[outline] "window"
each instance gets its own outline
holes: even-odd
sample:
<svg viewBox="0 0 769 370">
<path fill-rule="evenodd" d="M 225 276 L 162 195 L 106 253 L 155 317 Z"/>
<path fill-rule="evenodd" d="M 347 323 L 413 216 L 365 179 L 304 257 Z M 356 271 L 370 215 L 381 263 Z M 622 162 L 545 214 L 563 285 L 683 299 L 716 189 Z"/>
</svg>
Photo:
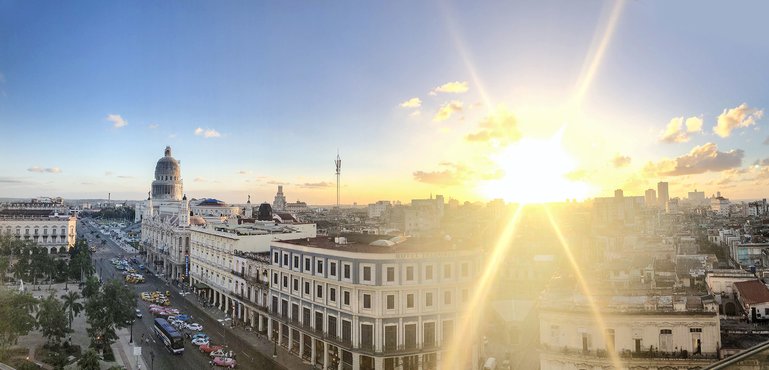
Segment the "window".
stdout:
<svg viewBox="0 0 769 370">
<path fill-rule="evenodd" d="M 278 252 L 274 252 L 273 255 L 273 263 L 277 265 L 278 263 L 279 265 L 279 256 Z"/>
<path fill-rule="evenodd" d="M 364 266 L 363 269 L 363 280 L 366 281 L 371 281 L 371 267 L 369 266 Z"/>
<path fill-rule="evenodd" d="M 461 276 L 464 278 L 468 277 L 469 273 L 469 267 L 468 263 L 462 263 L 461 268 Z"/>
<path fill-rule="evenodd" d="M 273 276 L 273 283 L 276 287 L 279 283 L 279 278 L 277 273 L 274 273 Z"/>
<path fill-rule="evenodd" d="M 409 281 L 413 281 L 414 279 L 414 267 L 412 266 L 407 266 L 406 269 L 406 280 Z"/>
<path fill-rule="evenodd" d="M 299 280 L 297 279 L 293 279 L 293 289 L 294 291 L 298 291 L 299 289 Z"/>
<path fill-rule="evenodd" d="M 465 303 L 468 301 L 468 291 L 467 289 L 463 289 L 462 292 L 462 302 Z"/>
<path fill-rule="evenodd" d="M 300 268 L 299 267 L 299 256 L 294 256 L 294 266 L 292 266 L 296 269 Z"/>
<path fill-rule="evenodd" d="M 310 282 L 305 282 L 304 285 L 305 286 L 304 293 L 308 295 L 311 294 L 310 289 Z"/>
<path fill-rule="evenodd" d="M 427 292 L 425 296 L 425 306 L 428 307 L 432 307 L 433 303 L 433 295 L 431 292 Z"/>
<path fill-rule="evenodd" d="M 395 280 L 395 267 L 387 267 L 386 270 L 386 276 L 387 282 L 394 282 Z"/>
<path fill-rule="evenodd" d="M 350 292 L 348 291 L 343 291 L 343 304 L 349 306 L 350 304 Z"/>
<path fill-rule="evenodd" d="M 324 298 L 323 297 L 323 286 L 321 285 L 317 285 L 316 290 L 316 297 L 320 299 Z"/>
<path fill-rule="evenodd" d="M 446 279 L 450 279 L 451 277 L 451 265 L 447 264 L 445 266 L 444 264 L 443 277 Z"/>
<path fill-rule="evenodd" d="M 288 276 L 283 276 L 283 286 L 284 288 L 288 288 Z"/>
<path fill-rule="evenodd" d="M 702 328 L 690 328 L 690 332 L 693 333 L 700 333 L 702 332 Z"/>
<path fill-rule="evenodd" d="M 329 300 L 333 302 L 336 302 L 336 289 L 334 288 L 329 288 Z"/>
<path fill-rule="evenodd" d="M 452 300 L 451 293 L 450 291 L 446 291 L 445 293 L 444 291 L 444 304 L 446 305 L 450 305 Z"/>
<path fill-rule="evenodd" d="M 407 294 L 407 308 L 414 308 L 414 294 Z"/>
<path fill-rule="evenodd" d="M 319 274 L 323 274 L 323 262 L 322 260 L 318 260 L 317 262 L 317 266 L 316 273 Z"/>
<path fill-rule="evenodd" d="M 308 257 L 306 257 L 304 263 L 305 261 L 305 265 L 304 268 L 305 272 L 311 272 L 311 259 Z"/>
<path fill-rule="evenodd" d="M 433 266 L 431 265 L 429 265 L 425 267 L 425 279 L 428 280 L 432 280 L 433 278 Z"/>
<path fill-rule="evenodd" d="M 363 294 L 363 308 L 366 309 L 370 309 L 371 307 L 371 295 L 369 294 Z"/>
<path fill-rule="evenodd" d="M 391 294 L 386 296 L 386 309 L 391 310 L 395 309 L 395 295 L 394 295 Z"/>
<path fill-rule="evenodd" d="M 351 265 L 349 264 L 344 264 L 343 267 L 343 278 L 348 279 L 352 278 L 351 277 Z"/>
<path fill-rule="evenodd" d="M 335 277 L 336 277 L 337 273 L 337 263 L 335 262 L 330 262 L 329 265 L 329 275 Z"/>
<path fill-rule="evenodd" d="M 284 254 L 283 257 L 283 266 L 285 267 L 289 267 L 289 258 L 288 254 Z"/>
</svg>

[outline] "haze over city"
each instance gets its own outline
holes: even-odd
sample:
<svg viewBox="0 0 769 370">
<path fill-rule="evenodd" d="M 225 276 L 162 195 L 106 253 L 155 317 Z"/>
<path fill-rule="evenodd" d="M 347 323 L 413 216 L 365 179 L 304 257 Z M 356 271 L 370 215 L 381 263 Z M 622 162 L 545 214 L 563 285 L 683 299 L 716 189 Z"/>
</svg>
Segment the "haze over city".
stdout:
<svg viewBox="0 0 769 370">
<path fill-rule="evenodd" d="M 7 197 L 60 196 L 74 198 L 146 199 L 153 164 L 169 144 L 183 167 L 185 190 L 193 197 L 215 196 L 230 202 L 244 202 L 248 194 L 259 201 L 272 199 L 277 184 L 283 184 L 288 197 L 316 204 L 335 203 L 334 157 L 342 156 L 342 204 L 364 204 L 381 199 L 404 200 L 438 193 L 461 200 L 554 201 L 610 195 L 617 187 L 636 195 L 660 181 L 669 181 L 671 196 L 698 189 L 709 196 L 719 190 L 734 199 L 759 198 L 769 179 L 764 112 L 768 99 L 769 42 L 761 26 L 766 3 L 752 3 L 754 11 L 690 1 L 666 2 L 453 2 L 319 3 L 273 4 L 244 2 L 182 4 L 177 2 L 129 4 L 117 2 L 58 3 L 1 1 L 0 6 L 0 126 L 6 139 L 0 150 L 0 193 Z"/>
</svg>

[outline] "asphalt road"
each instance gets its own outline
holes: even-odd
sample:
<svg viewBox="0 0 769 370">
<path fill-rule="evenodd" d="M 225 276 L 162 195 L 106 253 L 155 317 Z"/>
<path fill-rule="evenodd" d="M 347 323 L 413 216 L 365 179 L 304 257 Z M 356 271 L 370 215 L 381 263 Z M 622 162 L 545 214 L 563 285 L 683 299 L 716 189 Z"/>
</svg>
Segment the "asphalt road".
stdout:
<svg viewBox="0 0 769 370">
<path fill-rule="evenodd" d="M 199 307 L 189 302 L 157 277 L 145 275 L 145 283 L 134 285 L 138 293 L 144 291 L 172 291 L 171 306 L 178 309 L 183 313 L 192 315 L 194 322 L 200 323 L 203 327 L 202 331 L 210 336 L 214 344 L 226 344 L 230 350 L 236 351 L 238 368 L 245 369 L 270 370 L 281 370 L 286 368 L 275 363 L 272 359 L 261 354 L 239 337 L 232 334 L 231 329 L 227 328 Z M 148 312 L 149 304 L 141 300 L 137 295 L 137 307 L 142 311 L 143 317 L 135 321 L 133 325 L 133 338 L 135 342 L 140 342 L 143 334 L 145 338 L 151 338 L 149 344 L 145 344 L 142 349 L 142 355 L 146 363 L 156 369 L 211 369 L 208 355 L 201 352 L 185 338 L 185 352 L 181 355 L 174 355 L 168 352 L 164 345 L 154 336 L 153 331 L 154 316 Z M 101 274 L 103 280 L 114 279 L 123 279 L 123 275 L 110 262 L 110 258 L 124 256 L 132 258 L 108 237 L 106 245 L 102 246 L 100 240 L 95 238 L 95 234 L 90 234 L 92 228 L 80 222 L 78 226 L 78 237 L 84 237 L 88 239 L 89 245 L 97 245 L 97 251 L 93 254 L 93 258 L 97 274 Z M 101 235 L 101 239 L 105 239 L 105 235 Z M 222 312 L 219 317 L 223 316 Z"/>
</svg>

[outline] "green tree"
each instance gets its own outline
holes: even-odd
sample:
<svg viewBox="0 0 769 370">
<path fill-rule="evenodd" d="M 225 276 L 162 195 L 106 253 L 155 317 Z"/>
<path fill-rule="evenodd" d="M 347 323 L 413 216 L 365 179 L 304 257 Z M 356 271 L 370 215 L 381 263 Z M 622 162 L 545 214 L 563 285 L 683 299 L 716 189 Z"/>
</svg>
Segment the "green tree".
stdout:
<svg viewBox="0 0 769 370">
<path fill-rule="evenodd" d="M 99 358 L 97 353 L 92 349 L 88 349 L 80 358 L 77 363 L 79 369 L 84 370 L 100 370 Z"/>
<path fill-rule="evenodd" d="M 4 284 L 5 276 L 8 271 L 10 262 L 10 257 L 7 255 L 0 255 L 0 285 Z"/>
<path fill-rule="evenodd" d="M 67 317 L 62 302 L 57 299 L 52 294 L 45 299 L 41 301 L 36 317 L 37 322 L 36 326 L 40 329 L 44 337 L 48 338 L 48 344 L 53 345 L 57 345 L 61 343 L 61 339 L 71 332 L 68 325 Z"/>
<path fill-rule="evenodd" d="M 35 318 L 32 314 L 38 301 L 28 293 L 21 293 L 14 291 L 4 290 L 0 290 L 0 357 L 5 357 L 5 352 L 9 346 L 15 344 L 19 336 L 25 335 L 36 326 Z"/>
<path fill-rule="evenodd" d="M 84 307 L 78 300 L 80 296 L 77 292 L 71 291 L 66 294 L 61 296 L 63 300 L 63 308 L 68 312 L 69 329 L 71 329 L 73 319 L 82 311 Z"/>
<path fill-rule="evenodd" d="M 118 338 L 114 330 L 126 327 L 132 321 L 136 306 L 136 294 L 134 290 L 122 284 L 117 280 L 109 280 L 102 288 L 88 298 L 85 307 L 87 319 L 90 326 L 87 330 L 93 344 L 100 348 L 105 348 Z"/>
<path fill-rule="evenodd" d="M 82 291 L 83 298 L 89 298 L 99 292 L 100 284 L 99 279 L 95 276 L 91 275 L 86 279 L 85 286 Z"/>
</svg>

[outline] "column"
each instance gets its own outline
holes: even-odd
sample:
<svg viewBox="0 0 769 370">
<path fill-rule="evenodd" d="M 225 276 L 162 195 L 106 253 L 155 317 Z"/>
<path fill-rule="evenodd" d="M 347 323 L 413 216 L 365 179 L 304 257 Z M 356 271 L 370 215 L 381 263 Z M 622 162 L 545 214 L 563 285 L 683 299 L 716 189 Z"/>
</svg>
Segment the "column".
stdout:
<svg viewBox="0 0 769 370">
<path fill-rule="evenodd" d="M 418 366 L 418 370 L 422 370 L 423 368 L 424 355 L 422 354 L 418 354 L 420 355 L 417 355 Z"/>
<path fill-rule="evenodd" d="M 302 359 L 304 354 L 304 342 L 305 336 L 300 330 L 299 335 L 299 355 L 300 359 Z"/>
<path fill-rule="evenodd" d="M 380 370 L 384 369 L 384 359 L 379 357 L 375 357 L 374 360 L 375 369 L 378 370 Z M 440 368 L 439 366 L 438 368 Z"/>
<path fill-rule="evenodd" d="M 274 323 L 273 325 L 274 320 L 267 318 L 267 333 L 268 339 L 272 340 L 273 327 Z"/>
<path fill-rule="evenodd" d="M 353 369 L 360 369 L 360 359 L 361 355 L 359 354 L 353 353 L 353 359 L 352 365 Z"/>
<path fill-rule="evenodd" d="M 280 323 L 278 323 L 278 336 L 277 341 L 279 345 L 282 344 L 282 337 L 283 325 Z"/>
<path fill-rule="evenodd" d="M 323 369 L 328 369 L 329 365 L 329 356 L 327 344 L 324 341 L 323 343 L 323 348 L 322 346 L 323 354 Z"/>
<path fill-rule="evenodd" d="M 316 365 L 316 345 L 315 340 L 314 338 L 310 336 L 309 338 L 311 341 L 311 363 L 313 366 Z"/>
<path fill-rule="evenodd" d="M 289 326 L 288 331 L 288 347 L 290 353 L 293 345 L 293 331 Z"/>
<path fill-rule="evenodd" d="M 258 317 L 258 330 L 259 332 L 263 332 L 264 330 L 264 322 L 263 317 L 261 314 L 257 313 Z"/>
</svg>

